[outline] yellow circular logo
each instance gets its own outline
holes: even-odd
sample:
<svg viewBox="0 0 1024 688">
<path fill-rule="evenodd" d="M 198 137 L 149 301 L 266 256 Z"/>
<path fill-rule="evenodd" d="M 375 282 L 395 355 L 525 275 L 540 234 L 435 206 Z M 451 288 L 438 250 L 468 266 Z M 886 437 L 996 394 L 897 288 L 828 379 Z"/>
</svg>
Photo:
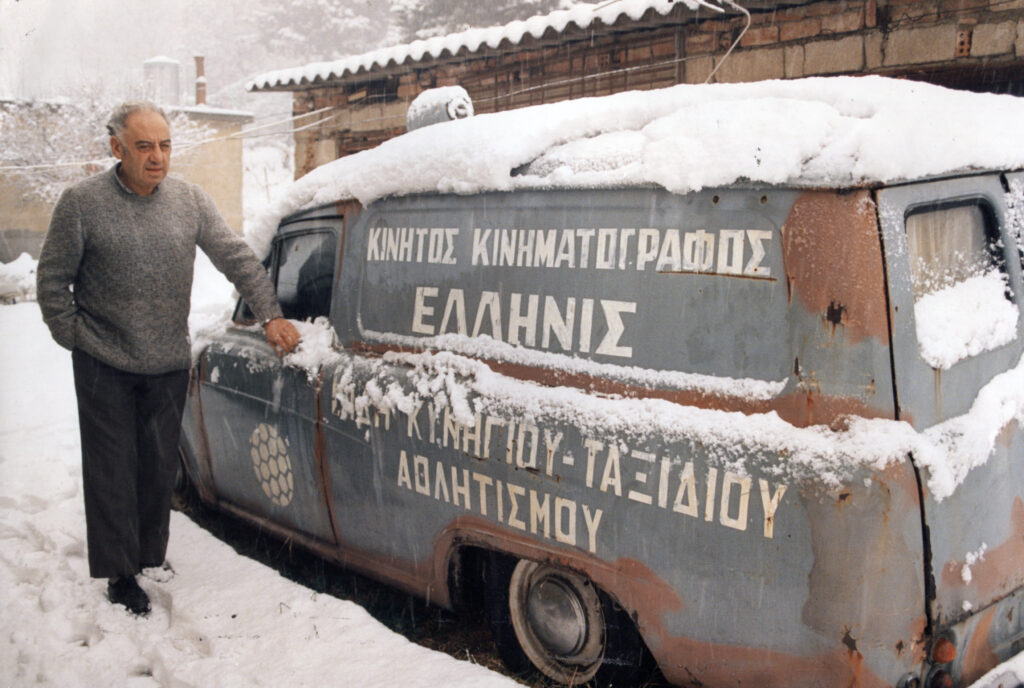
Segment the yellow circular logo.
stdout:
<svg viewBox="0 0 1024 688">
<path fill-rule="evenodd" d="M 290 503 L 294 494 L 294 481 L 290 459 L 285 442 L 278 433 L 275 427 L 260 423 L 250 437 L 251 455 L 255 474 L 265 494 L 277 505 L 283 507 Z"/>
</svg>

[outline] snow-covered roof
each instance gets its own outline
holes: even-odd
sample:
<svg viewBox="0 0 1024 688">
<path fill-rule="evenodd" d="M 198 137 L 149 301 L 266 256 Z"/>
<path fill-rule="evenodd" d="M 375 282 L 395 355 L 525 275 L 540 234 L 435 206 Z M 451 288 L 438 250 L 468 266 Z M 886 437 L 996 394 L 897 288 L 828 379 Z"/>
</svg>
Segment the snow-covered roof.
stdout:
<svg viewBox="0 0 1024 688">
<path fill-rule="evenodd" d="M 181 112 L 194 117 L 206 119 L 211 119 L 228 120 L 240 122 L 250 122 L 254 117 L 253 112 L 216 107 L 205 104 L 200 105 L 178 106 L 167 106 L 168 109 L 175 112 Z"/>
<path fill-rule="evenodd" d="M 969 169 L 1024 169 L 1024 99 L 1012 96 L 963 92 L 914 81 L 869 76 L 817 78 L 737 84 L 681 85 L 661 90 L 628 92 L 597 98 L 585 98 L 477 116 L 423 127 L 320 167 L 286 187 L 264 215 L 249 227 L 250 243 L 260 254 L 268 247 L 281 218 L 300 210 L 345 199 L 356 199 L 365 205 L 381 197 L 425 192 L 468 193 L 536 188 L 605 188 L 630 185 L 656 185 L 680 194 L 740 182 L 840 188 L 938 176 Z"/>
<path fill-rule="evenodd" d="M 495 49 L 504 46 L 517 46 L 526 36 L 539 39 L 551 33 L 560 34 L 573 25 L 582 30 L 593 28 L 598 24 L 609 26 L 626 17 L 633 21 L 640 20 L 649 10 L 665 16 L 681 3 L 693 10 L 704 7 L 716 12 L 722 12 L 721 0 L 614 0 L 593 4 L 580 4 L 571 8 L 512 22 L 502 26 L 474 29 L 377 50 L 332 61 L 319 62 L 300 67 L 277 70 L 258 76 L 247 84 L 247 90 L 284 89 L 343 78 L 347 75 L 449 55 L 457 55 L 463 48 L 472 53 L 484 47 Z"/>
</svg>

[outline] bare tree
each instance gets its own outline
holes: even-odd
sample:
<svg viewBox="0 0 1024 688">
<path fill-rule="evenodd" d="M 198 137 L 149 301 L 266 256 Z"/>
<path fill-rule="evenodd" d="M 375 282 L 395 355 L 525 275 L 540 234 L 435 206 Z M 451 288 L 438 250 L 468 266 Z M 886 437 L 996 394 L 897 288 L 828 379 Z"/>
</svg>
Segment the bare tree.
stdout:
<svg viewBox="0 0 1024 688">
<path fill-rule="evenodd" d="M 110 166 L 113 162 L 110 152 L 106 123 L 112 110 L 120 100 L 102 94 L 102 88 L 83 88 L 74 97 L 48 101 L 0 101 L 0 174 L 13 178 L 24 198 L 54 203 L 64 188 Z M 209 128 L 190 119 L 183 112 L 169 113 L 177 157 L 185 163 L 196 144 L 211 133 Z"/>
</svg>

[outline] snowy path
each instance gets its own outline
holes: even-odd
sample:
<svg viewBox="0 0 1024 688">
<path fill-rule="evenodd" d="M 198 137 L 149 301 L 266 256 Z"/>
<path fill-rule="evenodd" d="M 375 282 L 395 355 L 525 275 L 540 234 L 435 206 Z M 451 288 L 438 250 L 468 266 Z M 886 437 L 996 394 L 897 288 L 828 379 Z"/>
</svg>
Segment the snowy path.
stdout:
<svg viewBox="0 0 1024 688">
<path fill-rule="evenodd" d="M 165 583 L 143 577 L 140 582 L 153 599 L 153 613 L 139 620 L 105 601 L 105 582 L 90 579 L 85 558 L 84 515 L 81 499 L 77 423 L 69 355 L 51 342 L 34 302 L 0 307 L 0 600 L 0 686 L 106 687 L 229 688 L 325 686 L 435 686 L 510 687 L 518 684 L 485 668 L 415 645 L 384 627 L 358 605 L 314 592 L 280 577 L 276 572 L 238 554 L 180 514 L 174 512 L 168 558 L 177 573 Z"/>
</svg>

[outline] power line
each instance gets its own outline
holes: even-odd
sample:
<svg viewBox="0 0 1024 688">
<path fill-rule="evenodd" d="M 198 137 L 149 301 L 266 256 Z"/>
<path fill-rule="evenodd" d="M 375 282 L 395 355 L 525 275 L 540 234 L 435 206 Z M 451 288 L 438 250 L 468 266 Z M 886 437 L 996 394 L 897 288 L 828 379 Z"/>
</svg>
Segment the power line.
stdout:
<svg viewBox="0 0 1024 688">
<path fill-rule="evenodd" d="M 317 126 L 339 116 L 339 111 L 305 125 L 281 131 L 261 134 L 249 134 L 249 132 L 298 121 L 298 120 L 329 111 L 338 109 L 330 106 L 255 127 L 249 130 L 220 136 L 215 136 L 193 141 L 189 140 L 179 142 L 173 147 L 177 150 L 187 152 L 200 146 L 221 141 L 266 136 L 290 134 Z M 67 168 L 76 167 L 87 167 L 91 165 L 108 165 L 115 161 L 113 157 L 108 156 L 79 161 L 58 162 L 27 165 L 0 165 L 0 172 L 27 172 L 35 170 Z"/>
</svg>

